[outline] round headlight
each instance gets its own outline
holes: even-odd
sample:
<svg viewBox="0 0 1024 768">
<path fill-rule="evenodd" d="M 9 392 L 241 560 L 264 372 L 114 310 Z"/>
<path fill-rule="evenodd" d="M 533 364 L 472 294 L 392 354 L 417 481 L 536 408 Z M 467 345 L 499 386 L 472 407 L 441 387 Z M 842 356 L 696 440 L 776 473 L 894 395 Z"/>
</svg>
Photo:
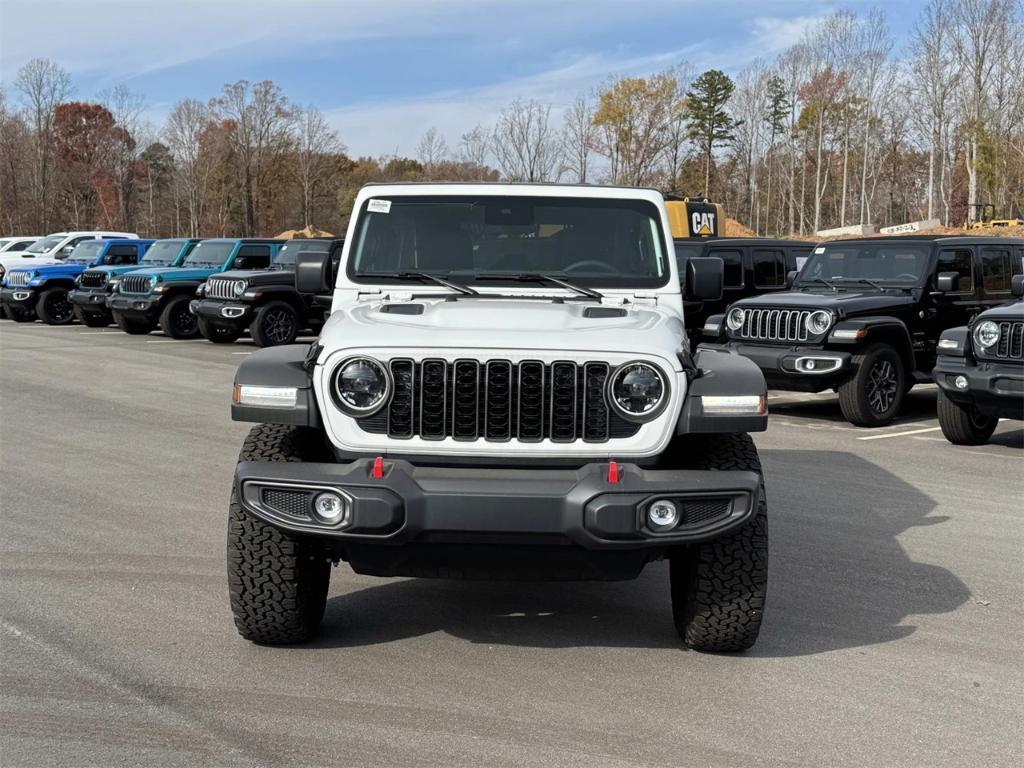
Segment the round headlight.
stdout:
<svg viewBox="0 0 1024 768">
<path fill-rule="evenodd" d="M 238 298 L 242 295 L 246 288 L 246 281 L 235 281 L 232 286 L 232 290 L 234 297 Z"/>
<path fill-rule="evenodd" d="M 998 324 L 992 321 L 984 321 L 977 326 L 974 330 L 974 339 L 981 347 L 986 348 L 993 346 L 998 342 L 1000 335 L 1000 330 Z"/>
<path fill-rule="evenodd" d="M 745 311 L 742 309 L 737 307 L 729 310 L 726 317 L 726 324 L 729 329 L 733 331 L 739 331 L 743 326 L 745 318 Z"/>
<path fill-rule="evenodd" d="M 158 280 L 156 276 L 152 276 L 148 278 L 149 290 L 152 291 L 157 284 Z"/>
<path fill-rule="evenodd" d="M 656 417 L 667 402 L 667 388 L 665 378 L 659 369 L 649 364 L 640 362 L 629 362 L 618 367 L 609 379 L 608 392 L 608 400 L 612 407 L 625 418 L 632 421 L 646 421 Z"/>
<path fill-rule="evenodd" d="M 833 320 L 833 316 L 831 312 L 824 310 L 817 310 L 809 314 L 805 322 L 807 330 L 811 335 L 820 335 L 825 333 L 831 325 Z"/>
<path fill-rule="evenodd" d="M 357 357 L 343 361 L 336 369 L 333 386 L 336 402 L 342 410 L 352 416 L 363 417 L 375 413 L 386 403 L 391 391 L 391 379 L 386 367 L 374 359 L 363 357 Z"/>
</svg>

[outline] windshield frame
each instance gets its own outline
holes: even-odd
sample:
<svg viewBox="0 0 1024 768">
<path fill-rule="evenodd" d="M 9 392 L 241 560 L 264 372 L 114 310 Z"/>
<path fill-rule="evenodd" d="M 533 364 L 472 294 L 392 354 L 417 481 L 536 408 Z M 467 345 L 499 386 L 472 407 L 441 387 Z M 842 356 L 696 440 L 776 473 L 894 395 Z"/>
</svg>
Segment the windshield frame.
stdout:
<svg viewBox="0 0 1024 768">
<path fill-rule="evenodd" d="M 846 240 L 816 246 L 808 256 L 792 285 L 793 290 L 820 288 L 826 288 L 830 291 L 841 288 L 858 287 L 869 290 L 898 289 L 910 290 L 923 287 L 929 278 L 935 253 L 934 244 L 930 242 L 914 241 L 903 243 L 864 239 L 862 243 Z M 894 278 L 872 275 L 866 277 L 846 276 L 811 276 L 808 272 L 815 262 L 827 258 L 829 248 L 863 248 L 869 246 L 876 249 L 900 247 L 920 249 L 924 256 L 920 272 L 913 282 L 905 281 L 898 282 Z M 829 287 L 824 280 L 836 287 Z"/>
<path fill-rule="evenodd" d="M 567 289 L 537 283 L 528 288 L 529 281 L 517 286 L 510 285 L 508 277 L 511 273 L 542 272 L 569 281 L 583 287 L 608 292 L 635 292 L 639 290 L 662 290 L 670 287 L 675 264 L 674 248 L 667 247 L 672 241 L 666 234 L 662 209 L 652 201 L 641 197 L 565 196 L 539 193 L 526 195 L 469 193 L 445 194 L 433 191 L 416 194 L 398 194 L 383 191 L 370 195 L 362 201 L 346 242 L 344 276 L 352 285 L 419 285 L 415 280 L 397 278 L 386 273 L 417 271 L 429 272 L 465 285 L 505 294 L 512 290 L 526 293 L 551 292 L 552 288 L 562 291 Z M 417 269 L 383 270 L 379 273 L 356 267 L 355 260 L 365 232 L 370 203 L 387 199 L 390 203 L 409 202 L 432 205 L 455 204 L 477 204 L 506 200 L 549 207 L 568 207 L 590 204 L 596 207 L 631 209 L 648 215 L 653 227 L 651 240 L 656 252 L 652 255 L 659 263 L 660 275 L 653 277 L 635 275 L 626 281 L 623 275 L 609 273 L 607 278 L 567 272 L 554 268 L 493 270 L 494 278 L 490 280 L 485 273 L 464 269 L 443 270 L 435 269 Z"/>
</svg>

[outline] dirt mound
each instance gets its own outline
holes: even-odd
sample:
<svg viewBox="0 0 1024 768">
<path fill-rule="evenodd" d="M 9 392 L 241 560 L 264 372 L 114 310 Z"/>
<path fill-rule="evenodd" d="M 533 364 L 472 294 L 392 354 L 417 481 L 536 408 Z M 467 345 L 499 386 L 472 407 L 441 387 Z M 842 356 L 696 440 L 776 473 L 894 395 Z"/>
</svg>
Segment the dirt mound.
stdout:
<svg viewBox="0 0 1024 768">
<path fill-rule="evenodd" d="M 724 237 L 755 237 L 754 232 L 736 220 L 726 216 Z"/>
</svg>

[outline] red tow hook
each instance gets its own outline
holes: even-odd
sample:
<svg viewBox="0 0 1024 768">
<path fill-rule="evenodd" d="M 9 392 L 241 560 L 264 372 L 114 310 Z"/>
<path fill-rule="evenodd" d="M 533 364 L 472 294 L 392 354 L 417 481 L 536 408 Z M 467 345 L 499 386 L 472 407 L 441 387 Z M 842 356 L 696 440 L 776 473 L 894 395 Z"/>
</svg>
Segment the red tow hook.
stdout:
<svg viewBox="0 0 1024 768">
<path fill-rule="evenodd" d="M 608 467 L 607 482 L 613 484 L 619 483 L 621 479 L 621 472 L 618 464 L 613 460 L 609 462 Z"/>
<path fill-rule="evenodd" d="M 384 464 L 383 457 L 379 456 L 374 459 L 371 472 L 371 478 L 376 479 L 382 479 L 384 476 Z"/>
</svg>

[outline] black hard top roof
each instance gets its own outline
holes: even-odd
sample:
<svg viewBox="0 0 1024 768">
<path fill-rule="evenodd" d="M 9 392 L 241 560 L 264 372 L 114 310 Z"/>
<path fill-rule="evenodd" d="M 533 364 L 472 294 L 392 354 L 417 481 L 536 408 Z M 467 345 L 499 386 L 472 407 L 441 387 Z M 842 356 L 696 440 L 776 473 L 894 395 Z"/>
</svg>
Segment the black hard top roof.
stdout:
<svg viewBox="0 0 1024 768">
<path fill-rule="evenodd" d="M 704 244 L 709 246 L 724 245 L 740 245 L 744 246 L 757 245 L 771 245 L 789 247 L 796 246 L 812 248 L 816 245 L 815 241 L 769 238 L 771 237 L 735 237 L 695 238 L 674 238 L 673 243 L 678 244 Z"/>
<path fill-rule="evenodd" d="M 903 241 L 950 244 L 1011 244 L 1024 245 L 1024 238 L 1008 236 L 974 235 L 966 234 L 960 235 L 938 234 L 915 234 L 911 235 L 880 235 L 867 237 L 847 238 L 829 241 L 824 244 L 867 242 L 899 242 Z"/>
</svg>

